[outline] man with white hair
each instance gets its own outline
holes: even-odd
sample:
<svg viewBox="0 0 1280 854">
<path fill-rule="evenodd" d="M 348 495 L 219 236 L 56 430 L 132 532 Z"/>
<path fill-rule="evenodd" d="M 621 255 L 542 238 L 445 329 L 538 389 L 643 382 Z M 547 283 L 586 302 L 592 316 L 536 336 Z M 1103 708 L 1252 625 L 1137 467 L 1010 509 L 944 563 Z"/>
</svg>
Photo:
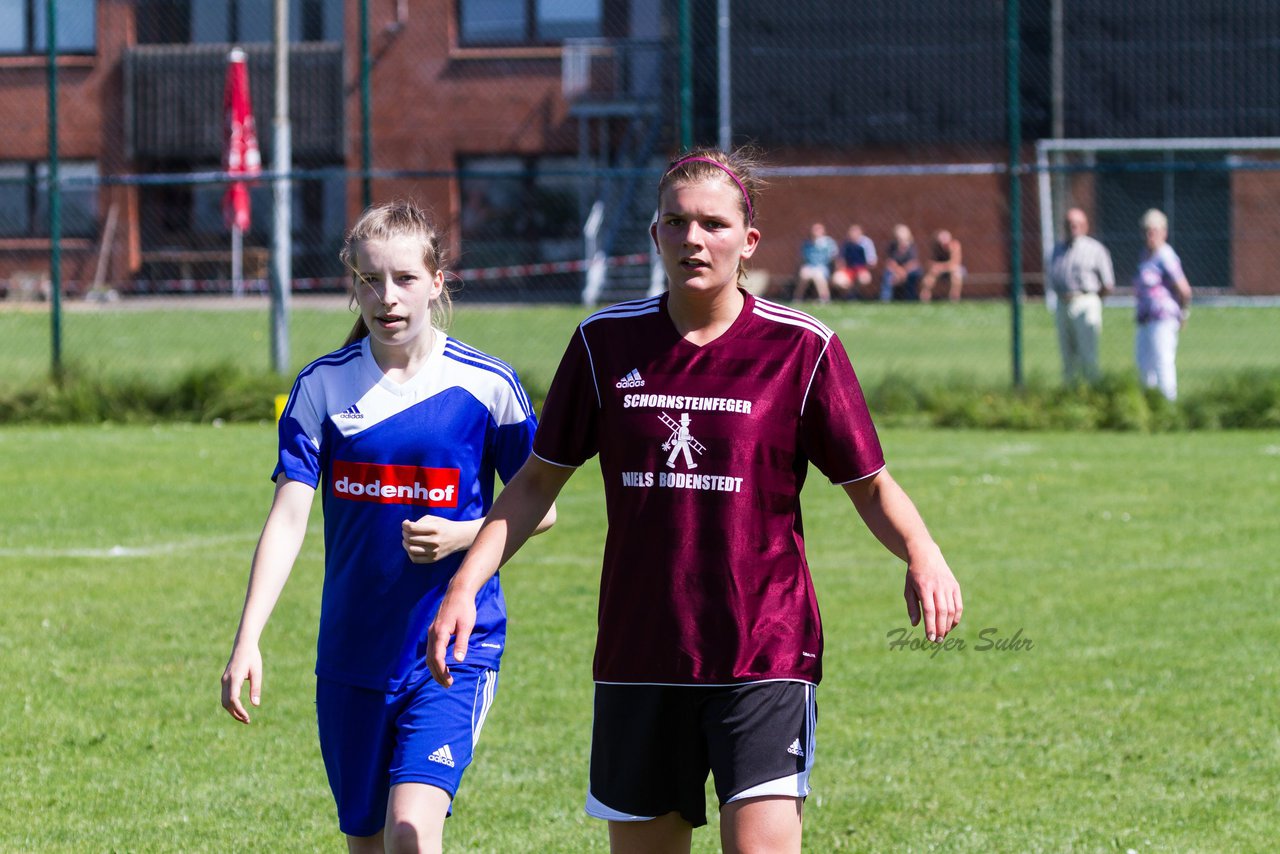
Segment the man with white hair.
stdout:
<svg viewBox="0 0 1280 854">
<path fill-rule="evenodd" d="M 1095 384 L 1100 376 L 1098 349 L 1102 326 L 1102 298 L 1114 290 L 1115 281 L 1111 254 L 1101 243 L 1088 235 L 1089 225 L 1088 217 L 1081 208 L 1070 208 L 1065 218 L 1068 237 L 1054 248 L 1049 270 L 1050 284 L 1057 297 L 1056 322 L 1063 367 L 1064 383 L 1072 384 L 1081 379 Z"/>
</svg>

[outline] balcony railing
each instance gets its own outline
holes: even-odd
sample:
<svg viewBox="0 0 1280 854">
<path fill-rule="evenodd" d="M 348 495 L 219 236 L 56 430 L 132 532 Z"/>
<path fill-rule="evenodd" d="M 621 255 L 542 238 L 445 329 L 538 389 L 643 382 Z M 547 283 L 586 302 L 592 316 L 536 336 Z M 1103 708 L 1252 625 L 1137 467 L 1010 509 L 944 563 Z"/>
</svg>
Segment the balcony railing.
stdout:
<svg viewBox="0 0 1280 854">
<path fill-rule="evenodd" d="M 593 39 L 572 39 L 564 41 L 562 56 L 562 91 L 574 115 L 619 116 L 653 111 L 661 101 L 663 86 L 663 44 L 657 41 L 597 38 Z"/>
<path fill-rule="evenodd" d="M 130 158 L 192 162 L 220 160 L 224 143 L 223 91 L 230 45 L 139 45 L 128 50 L 125 57 L 125 94 L 128 151 Z M 342 45 L 330 42 L 304 42 L 291 45 L 289 60 L 289 100 L 293 158 L 334 162 L 344 159 L 343 66 Z M 269 44 L 242 46 L 247 55 L 252 106 L 265 164 L 270 162 L 272 117 L 274 112 L 274 50 Z"/>
</svg>

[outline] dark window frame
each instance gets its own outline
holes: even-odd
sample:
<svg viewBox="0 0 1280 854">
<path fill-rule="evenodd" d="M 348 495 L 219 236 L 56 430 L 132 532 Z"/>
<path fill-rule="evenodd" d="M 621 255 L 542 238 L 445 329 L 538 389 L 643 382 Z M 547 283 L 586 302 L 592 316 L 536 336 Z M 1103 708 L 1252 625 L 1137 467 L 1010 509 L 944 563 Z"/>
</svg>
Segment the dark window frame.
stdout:
<svg viewBox="0 0 1280 854">
<path fill-rule="evenodd" d="M 192 5 L 201 0 L 139 0 L 139 44 L 197 44 L 224 43 L 241 44 L 266 43 L 270 40 L 252 39 L 241 28 L 248 12 L 244 7 L 247 0 L 225 0 L 227 7 L 227 32 L 214 39 L 193 40 Z M 292 44 L 325 41 L 342 41 L 342 32 L 329 39 L 325 38 L 326 0 L 295 0 L 298 9 L 291 8 L 289 18 L 290 40 Z M 340 5 L 335 14 L 342 15 L 341 0 L 334 0 Z M 157 15 L 165 15 L 164 19 L 157 20 Z"/>
<path fill-rule="evenodd" d="M 0 57 L 47 55 L 47 43 L 43 45 L 37 44 L 37 20 L 43 21 L 46 15 L 45 3 L 41 0 L 19 0 L 22 4 L 23 26 L 23 47 L 15 50 L 0 48 Z M 98 53 L 97 28 L 97 3 L 92 1 L 89 5 L 93 18 L 91 44 L 87 46 L 78 45 L 74 47 L 68 47 L 60 42 L 57 46 L 57 56 L 92 56 Z"/>
<path fill-rule="evenodd" d="M 538 15 L 538 0 L 516 0 L 524 5 L 524 32 L 521 38 L 489 40 L 469 38 L 463 29 L 464 9 L 469 0 L 456 0 L 455 8 L 458 44 L 462 48 L 496 48 L 549 47 L 560 46 L 566 39 L 541 36 L 540 31 L 542 22 Z M 598 25 L 602 34 L 605 18 L 604 3 L 600 3 Z"/>
<path fill-rule="evenodd" d="M 6 188 L 18 186 L 22 195 L 25 228 L 9 229 L 5 219 L 0 218 L 0 239 L 49 239 L 47 161 L 21 160 L 3 160 L 0 165 L 10 168 L 16 167 L 26 172 L 22 179 L 5 178 L 2 183 Z M 98 235 L 98 208 L 97 185 L 82 187 L 62 188 L 62 223 L 61 236 L 65 238 L 92 238 Z M 60 168 L 93 166 L 95 174 L 100 174 L 96 160 L 60 160 Z M 85 199 L 78 205 L 87 214 L 82 217 L 68 208 L 68 197 L 74 194 L 85 194 Z"/>
<path fill-rule="evenodd" d="M 556 243 L 573 242 L 575 246 L 574 258 L 578 257 L 581 223 L 578 199 L 560 179 L 560 173 L 573 165 L 571 156 L 551 153 L 483 153 L 458 156 L 459 192 L 463 209 L 455 228 L 463 248 L 462 266 L 469 267 L 567 260 L 559 255 L 547 255 L 546 250 Z M 468 227 L 466 207 L 480 195 L 489 214 L 478 230 Z M 515 254 L 495 259 L 487 251 L 471 252 L 477 244 L 489 244 Z M 514 170 L 498 168 L 491 172 L 486 166 L 511 160 L 517 166 Z M 496 194 L 490 194 L 489 181 L 506 185 Z M 511 202 L 504 206 L 499 200 L 507 195 Z"/>
</svg>

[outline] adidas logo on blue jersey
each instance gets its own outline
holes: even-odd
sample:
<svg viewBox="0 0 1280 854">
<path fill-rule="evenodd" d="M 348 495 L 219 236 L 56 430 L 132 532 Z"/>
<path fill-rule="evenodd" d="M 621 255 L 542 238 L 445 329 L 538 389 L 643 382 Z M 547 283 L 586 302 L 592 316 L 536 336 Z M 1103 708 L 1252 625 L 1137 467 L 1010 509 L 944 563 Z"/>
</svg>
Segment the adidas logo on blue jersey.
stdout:
<svg viewBox="0 0 1280 854">
<path fill-rule="evenodd" d="M 356 404 L 354 404 L 341 412 L 337 417 L 347 419 L 363 419 L 363 415 Z"/>
<path fill-rule="evenodd" d="M 633 369 L 614 385 L 618 389 L 640 387 L 645 386 L 645 382 L 637 369 Z"/>
<path fill-rule="evenodd" d="M 803 749 L 800 745 L 798 738 L 793 741 L 793 742 L 787 749 L 787 753 L 800 757 L 804 757 L 805 754 Z"/>
<path fill-rule="evenodd" d="M 449 745 L 446 744 L 436 750 L 428 756 L 428 761 L 430 761 L 445 765 L 449 767 L 455 767 L 455 763 Z"/>
</svg>

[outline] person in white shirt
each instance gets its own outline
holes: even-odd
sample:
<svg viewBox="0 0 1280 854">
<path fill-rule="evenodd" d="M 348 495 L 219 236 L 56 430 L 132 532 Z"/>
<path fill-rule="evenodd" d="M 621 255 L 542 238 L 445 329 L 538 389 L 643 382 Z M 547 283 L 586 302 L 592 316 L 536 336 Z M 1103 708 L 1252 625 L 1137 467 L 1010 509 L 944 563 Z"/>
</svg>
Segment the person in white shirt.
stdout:
<svg viewBox="0 0 1280 854">
<path fill-rule="evenodd" d="M 1081 208 L 1071 208 L 1066 215 L 1067 238 L 1055 247 L 1050 262 L 1050 285 L 1057 297 L 1056 322 L 1065 383 L 1072 384 L 1082 379 L 1092 384 L 1098 381 L 1100 374 L 1098 350 L 1102 327 L 1102 299 L 1114 290 L 1114 271 L 1110 253 L 1100 242 L 1088 235 L 1089 219 Z"/>
</svg>

